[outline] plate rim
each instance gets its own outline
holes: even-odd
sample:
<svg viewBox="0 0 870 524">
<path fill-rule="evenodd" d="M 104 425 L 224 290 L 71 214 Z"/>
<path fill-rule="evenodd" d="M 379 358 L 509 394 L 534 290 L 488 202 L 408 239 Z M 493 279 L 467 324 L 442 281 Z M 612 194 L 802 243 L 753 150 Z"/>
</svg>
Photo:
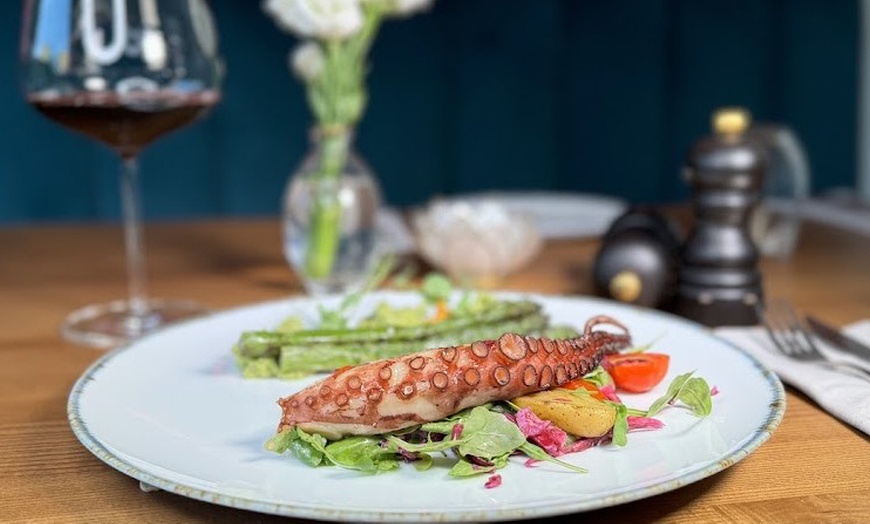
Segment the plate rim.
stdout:
<svg viewBox="0 0 870 524">
<path fill-rule="evenodd" d="M 541 518 L 584 512 L 623 504 L 669 492 L 704 479 L 722 471 L 741 461 L 767 441 L 782 422 L 786 408 L 786 396 L 785 389 L 779 377 L 751 354 L 725 338 L 717 336 L 709 327 L 671 313 L 593 296 L 574 294 L 551 294 L 516 291 L 493 291 L 495 295 L 520 295 L 532 298 L 578 300 L 604 303 L 635 310 L 648 315 L 661 316 L 712 337 L 746 359 L 764 380 L 772 396 L 766 418 L 748 437 L 740 447 L 710 463 L 683 473 L 677 478 L 590 500 L 562 503 L 544 507 L 475 510 L 391 511 L 353 509 L 330 509 L 283 503 L 271 503 L 243 496 L 223 494 L 215 490 L 197 488 L 159 477 L 144 470 L 116 455 L 91 434 L 79 411 L 82 394 L 97 372 L 119 355 L 134 348 L 144 340 L 169 330 L 182 329 L 194 323 L 205 322 L 214 317 L 257 307 L 267 308 L 281 304 L 310 301 L 316 299 L 303 295 L 250 303 L 215 311 L 193 319 L 175 324 L 107 352 L 90 365 L 74 383 L 67 400 L 67 413 L 70 427 L 81 444 L 100 460 L 120 472 L 139 481 L 142 491 L 151 491 L 155 488 L 189 498 L 222 506 L 268 514 L 326 521 L 358 522 L 457 522 L 502 521 Z M 392 293 L 402 293 L 394 290 L 378 290 L 371 294 Z M 335 298 L 333 294 L 323 299 Z"/>
</svg>

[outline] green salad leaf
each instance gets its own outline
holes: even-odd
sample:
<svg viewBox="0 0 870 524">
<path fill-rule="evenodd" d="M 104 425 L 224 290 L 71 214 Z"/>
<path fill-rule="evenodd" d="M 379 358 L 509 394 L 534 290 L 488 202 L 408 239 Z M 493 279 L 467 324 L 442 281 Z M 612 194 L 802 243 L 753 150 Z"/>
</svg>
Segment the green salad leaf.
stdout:
<svg viewBox="0 0 870 524">
<path fill-rule="evenodd" d="M 408 442 L 394 435 L 388 435 L 386 439 L 389 443 L 394 453 L 399 449 L 412 453 L 428 453 L 444 451 L 457 447 L 458 444 L 462 442 L 462 439 L 455 440 L 447 439 L 440 441 L 431 441 L 417 444 Z"/>
<path fill-rule="evenodd" d="M 472 409 L 468 415 L 463 421 L 462 442 L 458 447 L 459 453 L 463 455 L 472 455 L 489 460 L 501 455 L 513 452 L 526 442 L 526 439 L 518 427 L 502 414 L 491 411 L 485 407 L 480 406 Z"/>
<path fill-rule="evenodd" d="M 323 436 L 309 434 L 298 428 L 292 428 L 278 433 L 268 440 L 265 445 L 266 449 L 279 454 L 288 452 L 302 462 L 310 466 L 315 467 L 323 464 L 327 453 L 325 449 L 327 440 Z"/>
<path fill-rule="evenodd" d="M 431 468 L 434 462 L 430 454 L 424 453 L 418 453 L 418 460 L 414 461 L 414 466 L 417 471 L 425 471 Z"/>
<path fill-rule="evenodd" d="M 381 446 L 382 439 L 373 437 L 361 436 L 354 436 L 335 441 L 328 444 L 325 449 L 330 460 L 336 464 L 345 468 L 358 470 L 367 473 L 374 473 L 398 468 L 400 462 L 396 457 L 395 450 L 391 450 Z"/>
<path fill-rule="evenodd" d="M 386 256 L 378 263 L 359 290 L 348 294 L 344 297 L 338 307 L 334 309 L 327 308 L 321 305 L 317 307 L 321 318 L 317 329 L 330 330 L 341 330 L 349 328 L 349 314 L 362 300 L 365 296 L 383 283 L 397 264 L 395 256 Z"/>
<path fill-rule="evenodd" d="M 701 377 L 693 377 L 685 384 L 678 397 L 681 402 L 689 407 L 695 415 L 701 417 L 709 415 L 712 411 L 712 402 L 711 389 L 707 382 Z"/>
<path fill-rule="evenodd" d="M 491 294 L 480 292 L 465 292 L 456 304 L 453 309 L 454 314 L 458 316 L 475 316 L 489 309 L 499 301 Z"/>
<path fill-rule="evenodd" d="M 453 291 L 453 287 L 450 281 L 444 274 L 433 272 L 426 275 L 423 280 L 421 287 L 421 292 L 425 298 L 431 302 L 436 302 L 449 299 Z"/>
<path fill-rule="evenodd" d="M 627 445 L 628 422 L 628 409 L 624 404 L 618 403 L 611 403 L 616 409 L 616 416 L 613 428 L 612 429 L 612 441 L 615 445 L 623 446 Z"/>
<path fill-rule="evenodd" d="M 486 404 L 461 411 L 442 420 L 411 427 L 390 434 L 375 436 L 350 436 L 331 442 L 318 434 L 310 434 L 298 428 L 282 431 L 268 440 L 265 446 L 268 450 L 281 454 L 287 452 L 309 466 L 334 465 L 367 473 L 378 473 L 398 468 L 403 460 L 411 458 L 416 469 L 423 471 L 431 468 L 434 462 L 430 454 L 454 452 L 456 460 L 449 472 L 449 476 L 464 477 L 488 473 L 506 466 L 512 453 L 520 452 L 533 459 L 557 464 L 572 471 L 583 473 L 587 470 L 554 457 L 538 445 L 528 441 L 518 426 L 504 415 L 514 407 L 508 402 Z M 619 402 L 610 402 L 616 410 L 616 419 L 611 432 L 611 440 L 614 445 L 625 446 L 629 429 L 628 418 L 632 416 L 654 416 L 667 406 L 680 401 L 697 416 L 708 416 L 712 410 L 712 400 L 709 386 L 705 380 L 690 372 L 678 376 L 672 381 L 664 395 L 654 401 L 647 411 L 627 407 Z M 607 380 L 610 376 L 600 368 L 585 377 L 589 380 Z"/>
<path fill-rule="evenodd" d="M 454 416 L 441 421 L 432 422 L 423 424 L 420 429 L 423 431 L 427 432 L 443 434 L 451 434 L 455 425 L 456 425 L 457 418 Z"/>
<path fill-rule="evenodd" d="M 528 441 L 520 447 L 519 450 L 529 457 L 536 460 L 549 462 L 557 464 L 565 468 L 578 473 L 588 473 L 586 469 L 569 463 L 556 458 L 547 453 L 544 449 Z"/>
<path fill-rule="evenodd" d="M 519 428 L 506 417 L 503 407 L 496 404 L 488 404 L 465 410 L 445 420 L 421 425 L 418 431 L 408 431 L 378 436 L 350 436 L 330 442 L 320 435 L 310 434 L 298 428 L 282 431 L 266 441 L 265 449 L 280 454 L 287 452 L 309 466 L 334 465 L 367 473 L 376 473 L 396 469 L 404 459 L 399 451 L 415 455 L 414 466 L 421 471 L 431 468 L 434 463 L 430 453 L 444 453 L 452 450 L 456 455 L 456 461 L 449 472 L 451 476 L 463 477 L 487 473 L 506 466 L 512 454 L 519 451 L 534 459 L 555 463 L 575 472 L 586 473 L 585 469 L 552 457 L 543 449 L 527 440 Z M 429 433 L 429 439 L 424 442 L 409 442 L 401 437 L 419 438 L 420 432 Z M 458 439 L 451 438 L 458 423 L 462 428 Z M 441 440 L 432 440 L 431 434 L 448 435 Z"/>
<path fill-rule="evenodd" d="M 709 385 L 702 377 L 693 377 L 694 371 L 677 376 L 671 383 L 665 395 L 655 400 L 647 411 L 646 416 L 651 417 L 658 413 L 668 405 L 672 404 L 678 400 L 690 408 L 696 416 L 708 416 L 712 410 L 712 401 Z"/>
<path fill-rule="evenodd" d="M 291 333 L 298 331 L 304 330 L 306 326 L 303 318 L 299 316 L 291 316 L 286 318 L 277 326 L 275 330 L 280 332 Z"/>
<path fill-rule="evenodd" d="M 460 458 L 450 470 L 448 474 L 455 477 L 467 477 L 491 472 L 496 469 L 496 465 L 488 466 L 482 466 L 474 464 L 464 458 Z"/>
<path fill-rule="evenodd" d="M 605 367 L 599 365 L 592 371 L 583 377 L 586 380 L 591 382 L 600 388 L 606 386 L 613 384 L 613 379 L 604 368 Z"/>
<path fill-rule="evenodd" d="M 430 315 L 429 310 L 426 304 L 422 304 L 415 306 L 395 306 L 385 302 L 378 304 L 373 312 L 359 323 L 358 328 L 373 327 L 386 327 L 390 326 L 401 327 L 408 327 L 417 326 L 426 323 Z"/>
<path fill-rule="evenodd" d="M 490 466 L 475 464 L 465 458 L 460 458 L 451 469 L 448 474 L 455 477 L 466 477 L 490 473 L 498 469 L 504 468 L 509 461 L 510 453 L 506 453 L 490 460 L 491 464 Z"/>
<path fill-rule="evenodd" d="M 251 358 L 240 357 L 237 359 L 243 378 L 267 378 L 277 376 L 281 373 L 277 361 L 273 358 L 269 357 Z"/>
</svg>

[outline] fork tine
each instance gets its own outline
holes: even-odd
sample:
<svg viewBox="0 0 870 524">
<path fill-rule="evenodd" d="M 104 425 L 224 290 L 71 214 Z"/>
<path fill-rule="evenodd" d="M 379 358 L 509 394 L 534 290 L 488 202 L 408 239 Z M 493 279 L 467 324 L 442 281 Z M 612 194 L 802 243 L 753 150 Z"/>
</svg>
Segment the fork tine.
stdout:
<svg viewBox="0 0 870 524">
<path fill-rule="evenodd" d="M 793 331 L 793 335 L 795 339 L 796 346 L 807 354 L 816 356 L 818 358 L 823 358 L 819 350 L 804 324 L 793 307 L 789 303 L 784 303 L 784 309 L 789 317 L 789 321 Z"/>
<path fill-rule="evenodd" d="M 784 299 L 776 299 L 763 304 L 756 304 L 757 315 L 776 349 L 786 357 L 805 362 L 819 362 L 836 369 L 845 369 L 870 382 L 870 376 L 861 368 L 851 367 L 848 363 L 832 362 L 821 352 L 792 305 Z"/>
<path fill-rule="evenodd" d="M 806 343 L 806 337 L 800 324 L 800 321 L 793 307 L 789 304 L 783 301 L 779 301 L 778 306 L 780 315 L 782 315 L 782 319 L 785 324 L 785 333 L 790 343 L 790 347 L 797 353 L 805 355 L 810 352 L 810 348 Z"/>
<path fill-rule="evenodd" d="M 805 353 L 814 353 L 819 354 L 812 340 L 794 309 L 795 308 L 789 307 L 788 312 L 790 317 L 790 321 L 794 331 L 794 335 L 798 345 Z"/>
<path fill-rule="evenodd" d="M 808 360 L 825 358 L 820 352 L 798 316 L 795 310 L 787 301 L 781 299 L 772 301 L 763 309 L 763 322 L 772 340 L 779 350 L 789 356 Z"/>
<path fill-rule="evenodd" d="M 771 340 L 779 351 L 787 355 L 791 355 L 790 346 L 782 335 L 783 331 L 779 321 L 779 316 L 775 314 L 776 308 L 775 303 L 769 303 L 763 307 L 758 306 L 759 317 L 762 319 L 762 323 Z"/>
</svg>

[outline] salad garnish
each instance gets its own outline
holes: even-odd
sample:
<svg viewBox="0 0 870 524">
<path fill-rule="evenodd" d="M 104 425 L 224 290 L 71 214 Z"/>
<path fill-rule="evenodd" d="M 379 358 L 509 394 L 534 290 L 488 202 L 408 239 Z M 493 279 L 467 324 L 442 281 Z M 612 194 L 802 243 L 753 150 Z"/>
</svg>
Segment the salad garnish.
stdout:
<svg viewBox="0 0 870 524">
<path fill-rule="evenodd" d="M 655 416 L 667 408 L 682 406 L 695 416 L 704 417 L 711 413 L 713 391 L 704 379 L 691 372 L 679 375 L 672 380 L 665 394 L 658 398 L 646 409 L 631 408 L 621 400 L 616 391 L 622 391 L 602 364 L 585 376 L 560 387 L 507 401 L 490 403 L 465 410 L 441 420 L 382 435 L 368 436 L 349 436 L 333 441 L 294 427 L 274 435 L 265 445 L 268 450 L 278 453 L 288 453 L 309 466 L 336 466 L 371 474 L 397 469 L 403 463 L 412 463 L 420 472 L 432 468 L 436 457 L 451 457 L 453 463 L 447 474 L 454 477 L 488 475 L 484 486 L 488 489 L 500 486 L 504 480 L 495 472 L 505 467 L 512 456 L 525 456 L 524 465 L 532 468 L 543 460 L 578 473 L 587 473 L 585 468 L 558 458 L 603 445 L 626 446 L 630 432 L 661 429 L 665 424 Z M 612 424 L 601 434 L 589 436 L 576 435 L 588 428 L 565 422 L 556 411 L 541 402 L 553 402 L 557 405 L 572 405 L 577 417 L 599 417 L 610 408 L 613 412 Z"/>
<path fill-rule="evenodd" d="M 484 292 L 456 290 L 448 278 L 439 273 L 428 273 L 416 289 L 419 300 L 413 304 L 395 305 L 384 301 L 376 305 L 371 313 L 359 319 L 358 306 L 364 297 L 383 284 L 393 265 L 385 263 L 380 265 L 361 290 L 347 296 L 333 309 L 320 304 L 316 320 L 306 319 L 298 315 L 289 315 L 274 330 L 253 330 L 242 333 L 232 350 L 242 376 L 246 378 L 299 378 L 320 372 L 328 372 L 343 367 L 419 351 L 430 347 L 455 344 L 468 340 L 480 340 L 496 338 L 506 332 L 554 338 L 568 338 L 577 334 L 572 327 L 551 325 L 540 304 L 530 300 L 505 300 Z"/>
</svg>

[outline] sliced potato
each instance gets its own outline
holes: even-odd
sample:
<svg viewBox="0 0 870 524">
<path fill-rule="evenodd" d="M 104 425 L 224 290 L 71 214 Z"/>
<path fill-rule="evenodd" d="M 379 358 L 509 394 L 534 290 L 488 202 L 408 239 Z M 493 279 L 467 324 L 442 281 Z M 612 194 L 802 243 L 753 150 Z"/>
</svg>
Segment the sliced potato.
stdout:
<svg viewBox="0 0 870 524">
<path fill-rule="evenodd" d="M 510 401 L 521 408 L 528 407 L 538 418 L 551 422 L 569 434 L 579 437 L 598 437 L 607 433 L 614 426 L 616 415 L 616 409 L 612 405 L 587 395 L 577 394 L 564 390 L 555 389 L 535 393 L 516 398 Z"/>
</svg>

